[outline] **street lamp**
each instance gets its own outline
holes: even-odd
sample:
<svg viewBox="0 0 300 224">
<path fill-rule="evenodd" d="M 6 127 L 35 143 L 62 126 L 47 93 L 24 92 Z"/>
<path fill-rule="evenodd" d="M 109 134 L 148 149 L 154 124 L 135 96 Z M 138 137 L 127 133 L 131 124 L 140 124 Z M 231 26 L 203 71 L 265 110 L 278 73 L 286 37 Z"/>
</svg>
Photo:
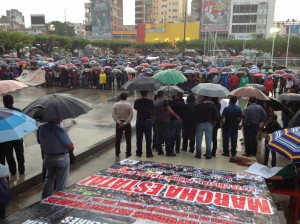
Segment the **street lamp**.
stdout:
<svg viewBox="0 0 300 224">
<path fill-rule="evenodd" d="M 186 24 L 187 20 L 186 22 L 187 18 L 187 0 L 185 1 L 185 5 L 184 8 L 185 6 L 184 13 L 184 26 L 183 41 L 183 47 L 182 56 L 183 58 L 185 57 L 185 53 L 186 37 Z"/>
<path fill-rule="evenodd" d="M 273 61 L 274 49 L 274 45 L 275 41 L 276 33 L 279 32 L 279 28 L 277 27 L 273 27 L 270 29 L 270 33 L 271 33 L 273 38 L 272 45 L 271 60 L 271 66 L 273 65 Z"/>
<path fill-rule="evenodd" d="M 290 20 L 293 24 L 295 24 L 293 23 L 297 21 L 294 19 L 291 20 L 289 19 L 285 22 L 287 22 L 288 32 L 288 38 L 287 45 L 286 58 L 285 65 L 287 68 L 288 60 L 288 55 L 289 49 L 290 39 L 291 29 L 291 25 Z"/>
</svg>

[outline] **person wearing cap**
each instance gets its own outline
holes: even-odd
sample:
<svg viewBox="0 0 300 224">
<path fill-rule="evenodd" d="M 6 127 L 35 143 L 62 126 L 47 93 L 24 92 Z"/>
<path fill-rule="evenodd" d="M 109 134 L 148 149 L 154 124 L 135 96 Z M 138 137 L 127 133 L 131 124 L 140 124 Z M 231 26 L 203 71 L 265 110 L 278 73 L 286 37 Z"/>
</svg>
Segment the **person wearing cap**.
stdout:
<svg viewBox="0 0 300 224">
<path fill-rule="evenodd" d="M 126 101 L 127 99 L 127 94 L 123 91 L 120 95 L 120 101 L 114 104 L 113 108 L 112 117 L 113 119 L 116 123 L 116 130 L 115 151 L 115 155 L 119 157 L 120 151 L 120 146 L 123 133 L 124 131 L 125 133 L 126 145 L 126 157 L 130 157 L 132 155 L 131 152 L 131 131 L 132 131 L 130 123 L 133 117 L 133 108 L 131 104 Z"/>
<path fill-rule="evenodd" d="M 257 139 L 258 129 L 267 119 L 268 118 L 266 113 L 262 106 L 261 106 L 257 104 L 257 100 L 255 96 L 251 96 L 249 99 L 249 103 L 250 105 L 244 110 L 242 124 L 244 132 L 245 148 L 245 152 L 243 156 L 251 157 L 252 156 L 256 156 L 257 150 Z"/>
<path fill-rule="evenodd" d="M 44 159 L 43 164 L 46 169 L 46 176 L 44 181 L 44 185 L 42 195 L 42 199 L 52 195 L 55 181 L 56 179 L 56 185 L 55 190 L 60 191 L 64 190 L 67 186 L 68 178 L 69 177 L 70 159 L 69 152 L 74 150 L 74 146 L 68 134 L 64 129 L 60 127 L 60 119 L 55 119 L 44 124 L 39 127 L 37 138 L 38 143 L 40 144 L 44 154 Z"/>
</svg>

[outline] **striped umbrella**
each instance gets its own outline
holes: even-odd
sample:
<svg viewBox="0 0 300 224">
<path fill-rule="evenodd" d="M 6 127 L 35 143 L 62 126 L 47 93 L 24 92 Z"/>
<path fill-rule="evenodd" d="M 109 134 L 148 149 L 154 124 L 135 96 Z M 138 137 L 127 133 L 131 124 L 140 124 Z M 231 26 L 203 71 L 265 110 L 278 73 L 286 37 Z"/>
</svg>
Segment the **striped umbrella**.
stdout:
<svg viewBox="0 0 300 224">
<path fill-rule="evenodd" d="M 35 120 L 20 112 L 13 110 L 12 110 L 5 108 L 0 108 L 0 143 L 9 141 L 13 140 L 17 140 L 23 138 L 24 136 L 37 129 Z"/>
<path fill-rule="evenodd" d="M 266 146 L 270 149 L 280 154 L 289 160 L 291 160 L 296 163 L 300 163 L 300 127 L 295 127 L 293 128 L 288 128 L 281 130 L 275 132 L 268 135 L 269 144 Z"/>
</svg>

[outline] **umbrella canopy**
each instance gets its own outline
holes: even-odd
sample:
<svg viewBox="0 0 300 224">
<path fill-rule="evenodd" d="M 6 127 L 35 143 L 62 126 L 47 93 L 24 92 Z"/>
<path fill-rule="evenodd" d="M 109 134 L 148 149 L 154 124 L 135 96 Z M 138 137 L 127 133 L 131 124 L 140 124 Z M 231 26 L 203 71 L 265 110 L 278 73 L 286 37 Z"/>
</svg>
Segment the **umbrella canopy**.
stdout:
<svg viewBox="0 0 300 224">
<path fill-rule="evenodd" d="M 269 101 L 270 99 L 260 90 L 251 86 L 243 86 L 245 87 L 241 87 L 232 91 L 229 95 L 234 95 L 240 97 L 250 98 L 251 96 L 255 96 L 256 98 L 260 100 Z"/>
<path fill-rule="evenodd" d="M 270 149 L 280 154 L 289 160 L 291 160 L 296 163 L 300 163 L 300 127 L 296 127 L 294 128 L 289 128 L 277 131 L 268 135 L 269 142 L 267 146 Z"/>
<path fill-rule="evenodd" d="M 292 74 L 286 73 L 281 76 L 284 78 L 294 78 L 296 77 Z"/>
<path fill-rule="evenodd" d="M 9 141 L 16 140 L 23 138 L 24 136 L 37 129 L 35 120 L 18 111 L 12 110 L 5 108 L 0 108 L 0 143 Z"/>
<path fill-rule="evenodd" d="M 154 94 L 157 94 L 158 91 L 162 91 L 166 94 L 175 95 L 179 92 L 185 93 L 184 92 L 184 90 L 179 87 L 175 85 L 170 85 L 166 86 L 161 86 L 158 90 L 154 91 Z"/>
<path fill-rule="evenodd" d="M 274 73 L 268 76 L 273 77 L 274 77 L 278 78 L 282 76 L 279 74 Z"/>
<path fill-rule="evenodd" d="M 260 72 L 260 70 L 259 69 L 254 67 L 255 68 L 251 68 L 249 71 L 250 74 L 255 74 Z"/>
<path fill-rule="evenodd" d="M 300 79 L 300 73 L 295 74 L 295 77 L 299 79 Z"/>
<path fill-rule="evenodd" d="M 248 84 L 245 86 L 250 86 L 258 89 L 263 92 L 267 91 L 266 90 L 265 86 L 264 85 L 252 83 L 253 84 Z"/>
<path fill-rule="evenodd" d="M 274 74 L 278 74 L 282 75 L 286 73 L 285 72 L 284 70 L 276 70 L 275 69 Z"/>
<path fill-rule="evenodd" d="M 140 66 L 147 67 L 150 65 L 147 63 L 141 63 Z"/>
<path fill-rule="evenodd" d="M 191 89 L 195 94 L 204 96 L 213 97 L 227 97 L 229 94 L 230 93 L 227 88 L 226 88 L 219 84 L 209 83 L 201 83 Z"/>
<path fill-rule="evenodd" d="M 135 73 L 136 72 L 134 68 L 128 67 L 127 66 L 124 70 L 128 73 Z"/>
<path fill-rule="evenodd" d="M 40 122 L 46 122 L 58 119 L 62 120 L 70 118 L 75 118 L 92 110 L 92 104 L 86 101 L 71 95 L 72 94 L 58 93 L 46 95 L 41 97 L 30 103 L 23 110 L 24 113 Z"/>
<path fill-rule="evenodd" d="M 13 80 L 0 80 L 0 92 L 1 94 L 5 94 L 5 93 L 19 89 L 21 89 L 29 86 L 27 86 L 27 85 L 17 81 Z"/>
<path fill-rule="evenodd" d="M 265 77 L 267 75 L 263 73 L 257 73 L 252 76 L 257 77 Z"/>
<path fill-rule="evenodd" d="M 227 67 L 223 67 L 225 68 L 222 68 L 220 72 L 223 73 L 223 72 L 230 73 L 234 73 L 234 72 L 231 68 Z"/>
<path fill-rule="evenodd" d="M 121 90 L 137 90 L 141 91 L 143 90 L 154 91 L 160 88 L 161 84 L 158 80 L 153 78 L 154 77 L 145 77 L 143 78 L 136 78 L 128 81 L 124 84 L 122 85 Z"/>
<path fill-rule="evenodd" d="M 213 68 L 209 70 L 209 73 L 219 73 L 219 70 L 217 68 Z"/>
<path fill-rule="evenodd" d="M 153 70 L 150 68 L 145 68 L 141 71 L 146 73 L 149 74 L 153 74 Z"/>
<path fill-rule="evenodd" d="M 6 62 L 2 61 L 0 61 L 0 67 L 8 67 L 8 64 Z"/>
<path fill-rule="evenodd" d="M 158 72 L 152 77 L 155 78 L 161 82 L 162 84 L 167 85 L 174 85 L 179 83 L 183 83 L 188 80 L 187 79 L 180 71 L 173 69 L 169 69 Z"/>
<path fill-rule="evenodd" d="M 238 68 L 238 71 L 242 71 L 248 73 L 249 73 L 249 68 L 247 67 L 242 67 Z"/>
<path fill-rule="evenodd" d="M 283 100 L 290 101 L 300 101 L 300 94 L 292 93 L 285 93 L 280 95 L 279 94 L 278 100 L 283 101 Z"/>
<path fill-rule="evenodd" d="M 283 106 L 281 102 L 277 99 L 272 97 L 269 97 L 270 100 L 269 103 L 270 104 L 274 111 L 281 111 L 283 108 Z"/>
</svg>

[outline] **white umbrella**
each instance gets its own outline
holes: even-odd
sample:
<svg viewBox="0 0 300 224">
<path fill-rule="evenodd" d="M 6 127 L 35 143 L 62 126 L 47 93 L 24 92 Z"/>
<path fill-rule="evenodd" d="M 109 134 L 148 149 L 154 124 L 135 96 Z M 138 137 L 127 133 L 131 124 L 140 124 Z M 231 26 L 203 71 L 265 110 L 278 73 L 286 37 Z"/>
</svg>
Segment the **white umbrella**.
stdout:
<svg viewBox="0 0 300 224">
<path fill-rule="evenodd" d="M 136 72 L 135 69 L 134 69 L 130 67 L 126 67 L 124 70 L 128 73 L 135 73 Z"/>
<path fill-rule="evenodd" d="M 229 94 L 230 93 L 228 89 L 219 84 L 209 83 L 201 83 L 191 89 L 195 94 L 204 96 L 213 97 L 227 97 Z"/>
</svg>

